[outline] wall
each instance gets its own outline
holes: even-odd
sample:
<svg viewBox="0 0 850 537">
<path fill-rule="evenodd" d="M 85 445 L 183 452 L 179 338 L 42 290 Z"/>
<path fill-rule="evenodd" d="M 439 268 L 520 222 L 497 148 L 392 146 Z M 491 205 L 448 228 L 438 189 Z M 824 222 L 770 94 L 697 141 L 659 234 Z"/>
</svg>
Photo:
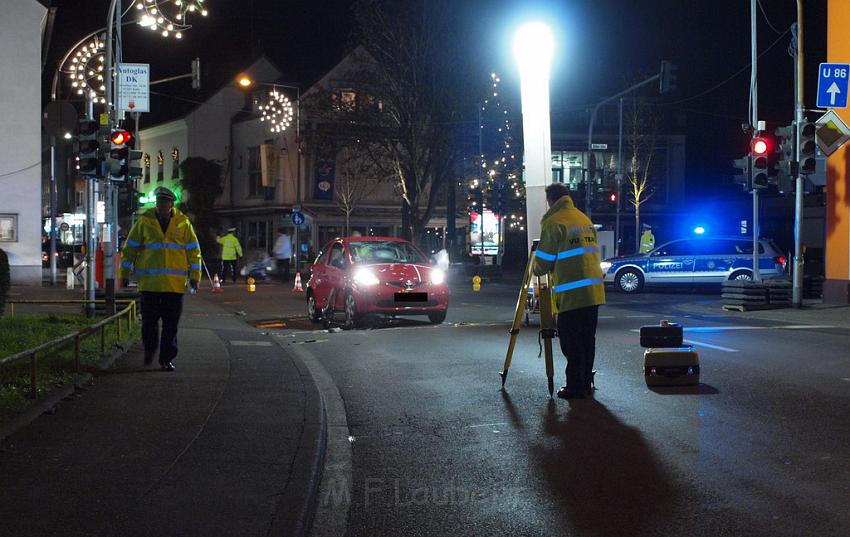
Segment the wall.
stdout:
<svg viewBox="0 0 850 537">
<path fill-rule="evenodd" d="M 3 118 L 3 127 L 0 131 L 0 191 L 4 192 L 0 200 L 0 214 L 17 214 L 17 242 L 0 242 L 10 258 L 12 284 L 40 285 L 42 278 L 41 243 L 41 114 L 40 92 L 33 89 L 41 87 L 41 35 L 46 9 L 34 0 L 5 0 L 0 24 L 0 72 L 7 76 L 0 77 L 0 114 Z"/>
<path fill-rule="evenodd" d="M 828 164 L 826 219 L 826 260 L 824 290 L 824 302 L 846 304 L 850 303 L 850 150 L 846 144 L 829 157 Z M 850 63 L 850 35 L 847 30 L 850 25 L 850 4 L 845 0 L 829 0 L 828 11 L 827 63 Z M 847 107 L 834 110 L 846 124 L 850 124 L 850 111 Z"/>
<path fill-rule="evenodd" d="M 142 129 L 139 133 L 139 143 L 136 148 L 144 152 L 141 162 L 143 174 L 138 183 L 138 191 L 147 194 L 158 187 L 163 186 L 176 192 L 181 191 L 179 180 L 172 179 L 175 164 L 178 165 L 189 156 L 188 145 L 188 132 L 185 120 L 180 119 L 156 126 L 148 129 Z M 158 169 L 157 156 L 159 151 L 162 151 L 164 158 L 164 177 L 162 181 L 158 181 Z M 146 167 L 144 155 L 150 156 L 149 182 L 145 182 Z M 179 162 L 174 162 L 171 152 L 176 147 L 179 153 Z"/>
</svg>

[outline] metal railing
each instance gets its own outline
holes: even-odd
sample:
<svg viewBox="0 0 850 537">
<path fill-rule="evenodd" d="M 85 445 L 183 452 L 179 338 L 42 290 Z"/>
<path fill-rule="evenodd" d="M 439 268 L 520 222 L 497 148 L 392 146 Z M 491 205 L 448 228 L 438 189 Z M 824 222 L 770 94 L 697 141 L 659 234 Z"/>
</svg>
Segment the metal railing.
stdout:
<svg viewBox="0 0 850 537">
<path fill-rule="evenodd" d="M 100 349 L 101 355 L 105 354 L 106 348 L 106 335 L 107 325 L 115 324 L 116 338 L 119 342 L 122 337 L 122 319 L 126 318 L 128 335 L 136 318 L 137 307 L 135 300 L 120 300 L 115 303 L 127 304 L 124 309 L 94 324 L 81 329 L 73 333 L 0 359 L 0 366 L 22 360 L 28 357 L 30 361 L 30 398 L 36 401 L 38 394 L 38 357 L 48 355 L 73 342 L 75 371 L 79 373 L 81 369 L 81 343 L 83 339 L 100 331 Z M 14 317 L 14 304 L 66 304 L 105 303 L 105 300 L 16 300 L 6 302 L 10 307 L 9 314 Z"/>
</svg>

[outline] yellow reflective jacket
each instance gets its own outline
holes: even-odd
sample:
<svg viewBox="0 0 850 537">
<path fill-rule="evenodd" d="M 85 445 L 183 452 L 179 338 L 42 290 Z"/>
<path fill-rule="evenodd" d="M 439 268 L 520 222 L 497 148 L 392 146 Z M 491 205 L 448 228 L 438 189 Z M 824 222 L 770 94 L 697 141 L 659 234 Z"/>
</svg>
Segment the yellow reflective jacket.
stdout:
<svg viewBox="0 0 850 537">
<path fill-rule="evenodd" d="M 218 243 L 222 245 L 222 260 L 227 261 L 236 260 L 237 258 L 242 256 L 242 250 L 239 241 L 232 232 L 222 237 L 217 237 L 216 239 Z"/>
<path fill-rule="evenodd" d="M 167 232 L 163 233 L 156 216 L 156 209 L 152 208 L 142 214 L 129 233 L 122 254 L 123 258 L 121 270 L 122 278 L 128 278 L 131 272 L 135 273 L 138 283 L 139 291 L 184 293 L 187 279 L 199 281 L 201 277 L 201 253 L 199 243 L 192 225 L 188 218 L 177 209 L 173 209 Z"/>
<path fill-rule="evenodd" d="M 647 230 L 641 235 L 640 244 L 640 253 L 647 253 L 652 250 L 655 246 L 655 238 L 651 231 Z"/>
<path fill-rule="evenodd" d="M 557 313 L 605 303 L 605 294 L 596 231 L 590 219 L 575 207 L 570 196 L 563 196 L 546 212 L 541 222 L 541 237 L 534 257 L 533 272 L 536 275 L 550 274 L 549 284 L 552 291 L 554 305 Z"/>
</svg>

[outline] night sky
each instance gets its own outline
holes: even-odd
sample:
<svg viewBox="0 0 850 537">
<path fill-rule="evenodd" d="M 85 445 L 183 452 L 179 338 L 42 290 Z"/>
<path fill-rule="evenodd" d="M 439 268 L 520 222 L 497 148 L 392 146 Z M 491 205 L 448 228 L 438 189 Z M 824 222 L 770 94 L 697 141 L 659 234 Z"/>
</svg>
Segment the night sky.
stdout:
<svg viewBox="0 0 850 537">
<path fill-rule="evenodd" d="M 710 192 L 721 176 L 732 174 L 730 161 L 743 155 L 748 144 L 740 124 L 746 122 L 750 59 L 749 4 L 748 0 L 612 0 L 541 2 L 510 0 L 459 0 L 453 4 L 452 21 L 465 30 L 457 43 L 450 43 L 467 62 L 469 87 L 483 87 L 491 70 L 502 75 L 504 92 L 518 97 L 518 81 L 510 50 L 510 36 L 518 22 L 535 13 L 551 23 L 558 44 L 551 86 L 552 125 L 556 130 L 563 118 L 656 73 L 663 58 L 678 64 L 679 90 L 662 101 L 686 119 L 678 128 L 687 135 L 687 183 L 690 192 Z M 126 27 L 124 61 L 151 63 L 152 80 L 188 72 L 191 59 L 199 55 L 204 69 L 204 88 L 199 94 L 190 90 L 188 80 L 156 86 L 152 104 L 157 111 L 142 121 L 154 122 L 154 116 L 164 119 L 226 83 L 240 69 L 261 53 L 272 59 L 284 73 L 283 79 L 308 87 L 356 45 L 349 2 L 340 0 L 302 1 L 260 0 L 208 0 L 209 17 L 194 17 L 195 26 L 177 42 L 136 26 Z M 790 33 L 781 36 L 796 18 L 795 1 L 761 0 L 770 24 L 759 12 L 759 52 L 777 43 L 759 59 L 759 115 L 771 128 L 789 123 L 793 115 L 793 63 L 787 52 Z M 48 83 L 57 59 L 79 38 L 105 24 L 107 0 L 59 0 L 57 21 L 45 78 Z M 817 64 L 826 60 L 826 0 L 806 0 L 806 104 L 813 109 Z M 518 98 L 514 109 L 519 113 Z"/>
</svg>

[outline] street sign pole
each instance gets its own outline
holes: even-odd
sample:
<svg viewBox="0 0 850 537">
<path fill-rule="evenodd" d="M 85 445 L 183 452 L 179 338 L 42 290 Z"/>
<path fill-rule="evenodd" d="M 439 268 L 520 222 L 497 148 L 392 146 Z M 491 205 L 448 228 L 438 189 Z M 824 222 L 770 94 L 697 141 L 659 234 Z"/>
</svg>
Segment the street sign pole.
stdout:
<svg viewBox="0 0 850 537">
<path fill-rule="evenodd" d="M 757 0 L 751 0 L 751 89 L 752 112 L 751 123 L 753 130 L 753 138 L 757 137 L 759 133 L 757 97 L 758 97 L 757 84 L 757 11 Z M 759 243 L 760 228 L 759 215 L 759 188 L 752 188 L 753 232 L 753 280 L 757 282 L 761 281 L 760 268 Z"/>
<path fill-rule="evenodd" d="M 803 187 L 803 177 L 801 173 L 799 164 L 801 157 L 800 147 L 801 127 L 804 121 L 804 105 L 803 100 L 804 96 L 803 73 L 804 64 L 803 51 L 803 21 L 802 0 L 797 0 L 796 40 L 795 89 L 796 108 L 795 113 L 795 160 L 798 164 L 794 172 L 796 176 L 794 179 L 796 184 L 794 226 L 794 258 L 792 278 L 792 306 L 799 309 L 802 305 L 802 288 L 804 265 L 802 249 Z"/>
</svg>

